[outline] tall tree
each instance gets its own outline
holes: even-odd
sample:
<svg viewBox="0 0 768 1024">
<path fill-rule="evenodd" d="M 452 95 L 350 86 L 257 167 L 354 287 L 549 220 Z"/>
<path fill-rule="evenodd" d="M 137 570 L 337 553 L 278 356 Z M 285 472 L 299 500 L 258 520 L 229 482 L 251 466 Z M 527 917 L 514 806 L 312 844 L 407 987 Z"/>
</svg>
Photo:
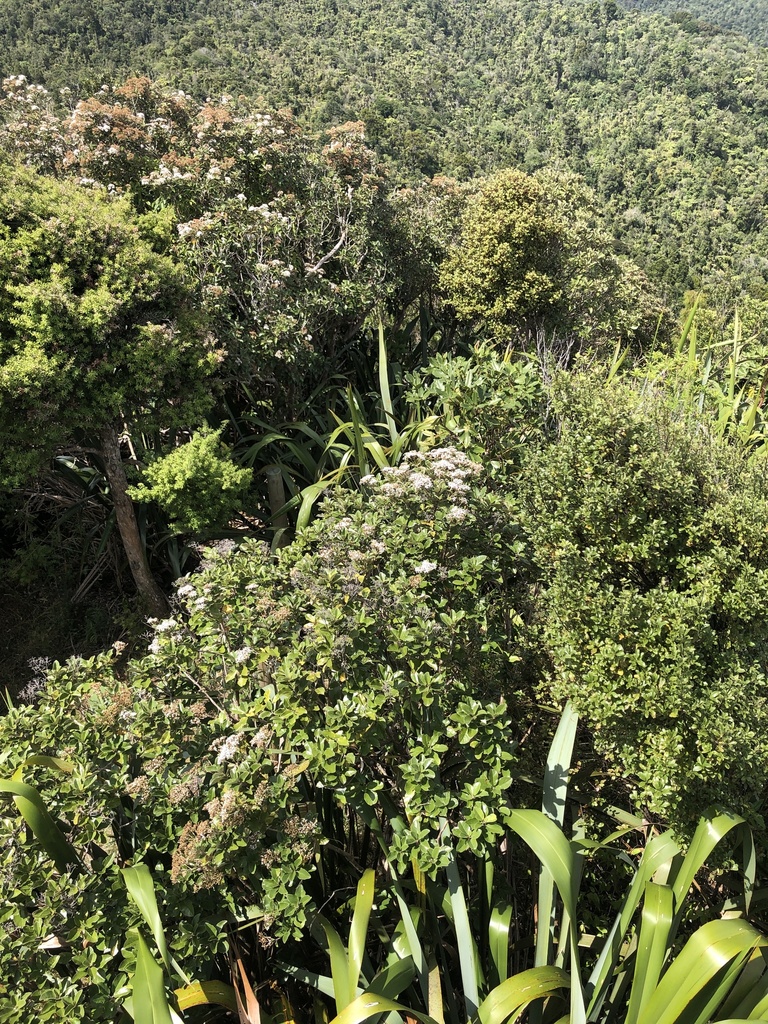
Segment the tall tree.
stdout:
<svg viewBox="0 0 768 1024">
<path fill-rule="evenodd" d="M 34 474 L 53 454 L 75 444 L 96 454 L 110 485 L 118 528 L 137 589 L 151 613 L 162 614 L 167 610 L 165 596 L 150 572 L 128 491 L 120 438 L 129 430 L 157 430 L 196 421 L 204 411 L 211 391 L 207 381 L 217 360 L 193 301 L 193 294 L 177 265 L 151 245 L 163 236 L 156 225 L 135 217 L 127 201 L 111 199 L 105 191 L 53 180 L 26 168 L 0 165 L 0 483 L 12 487 Z"/>
</svg>

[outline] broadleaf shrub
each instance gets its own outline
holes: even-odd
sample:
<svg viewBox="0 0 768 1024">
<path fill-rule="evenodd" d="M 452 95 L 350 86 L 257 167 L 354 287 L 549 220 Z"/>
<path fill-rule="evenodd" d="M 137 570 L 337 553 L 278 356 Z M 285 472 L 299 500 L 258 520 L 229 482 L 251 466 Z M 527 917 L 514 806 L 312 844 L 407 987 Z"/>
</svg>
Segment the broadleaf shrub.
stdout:
<svg viewBox="0 0 768 1024">
<path fill-rule="evenodd" d="M 762 609 L 768 596 L 768 488 L 759 469 L 739 461 L 727 447 L 712 441 L 696 422 L 673 411 L 663 393 L 622 379 L 601 387 L 604 377 L 595 372 L 562 379 L 553 394 L 558 435 L 529 459 L 522 489 L 526 528 L 540 576 L 537 641 L 552 665 L 543 686 L 556 703 L 570 699 L 593 735 L 595 748 L 620 774 L 633 780 L 634 800 L 680 829 L 692 824 L 711 804 L 729 807 L 759 822 L 768 764 L 765 670 L 768 648 Z"/>
</svg>

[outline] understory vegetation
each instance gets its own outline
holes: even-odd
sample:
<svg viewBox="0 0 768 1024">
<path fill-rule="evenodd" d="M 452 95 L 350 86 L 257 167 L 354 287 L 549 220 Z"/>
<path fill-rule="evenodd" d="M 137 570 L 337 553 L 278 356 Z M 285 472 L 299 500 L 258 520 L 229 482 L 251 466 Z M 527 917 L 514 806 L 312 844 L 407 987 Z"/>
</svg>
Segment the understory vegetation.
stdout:
<svg viewBox="0 0 768 1024">
<path fill-rule="evenodd" d="M 462 149 L 449 118 L 441 143 L 417 124 L 395 145 L 409 112 L 382 88 L 360 104 L 361 73 L 334 107 L 324 78 L 309 101 L 298 69 L 270 90 L 295 86 L 298 114 L 244 94 L 211 99 L 134 77 L 68 101 L 17 74 L 5 80 L 0 108 L 0 585 L 5 696 L 0 736 L 0 1021 L 75 1024 L 208 1022 L 354 1024 L 697 1024 L 768 1020 L 768 943 L 764 900 L 768 750 L 768 511 L 765 311 L 759 130 L 714 161 L 732 179 L 703 222 L 689 203 L 660 232 L 647 221 L 648 187 L 633 193 L 638 145 L 596 153 L 581 135 L 616 108 L 571 123 L 569 149 L 585 161 L 554 160 L 554 141 L 520 153 L 500 125 L 483 124 L 500 146 L 483 164 L 477 136 Z M 552 87 L 583 97 L 587 60 L 638 40 L 651 47 L 658 25 L 605 4 L 591 7 L 592 56 L 570 52 Z M 525 22 L 548 54 L 557 10 Z M 12 40 L 22 53 L 43 14 L 32 11 Z M 529 120 L 548 107 L 536 90 L 515 100 Z M 246 38 L 267 30 L 262 6 L 242 18 Z M 153 55 L 172 15 L 160 6 L 152 24 Z M 677 201 L 657 181 L 658 216 Z M 485 49 L 512 13 L 499 7 Z M 460 4 L 441 30 L 468 26 Z M 609 61 L 604 80 L 621 93 Z"/>
</svg>

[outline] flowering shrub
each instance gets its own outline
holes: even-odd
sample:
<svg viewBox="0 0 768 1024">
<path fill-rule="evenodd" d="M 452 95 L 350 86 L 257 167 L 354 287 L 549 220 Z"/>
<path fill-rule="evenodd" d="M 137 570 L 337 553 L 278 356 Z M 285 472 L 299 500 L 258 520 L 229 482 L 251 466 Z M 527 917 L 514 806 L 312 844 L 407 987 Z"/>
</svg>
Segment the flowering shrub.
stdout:
<svg viewBox="0 0 768 1024">
<path fill-rule="evenodd" d="M 25 777 L 39 786 L 84 861 L 75 885 L 55 874 L 38 848 L 28 845 L 12 806 L 0 807 L 0 866 L 12 897 L 0 921 L 9 938 L 0 951 L 0 976 L 14 995 L 11 1022 L 40 1009 L 57 985 L 66 993 L 60 1020 L 112 1020 L 105 993 L 131 965 L 114 956 L 122 933 L 136 918 L 116 877 L 116 865 L 144 860 L 153 864 L 163 914 L 180 963 L 190 962 L 197 977 L 215 969 L 227 914 L 252 925 L 265 945 L 301 935 L 325 894 L 317 865 L 331 863 L 341 846 L 360 843 L 366 817 L 402 816 L 406 826 L 391 840 L 392 863 L 404 870 L 414 858 L 428 873 L 447 863 L 450 839 L 458 849 L 480 854 L 501 832 L 499 812 L 513 779 L 523 720 L 515 604 L 524 554 L 508 506 L 483 488 L 483 470 L 460 451 L 447 447 L 427 453 L 410 452 L 401 466 L 365 482 L 361 493 L 334 495 L 315 524 L 275 557 L 253 541 L 231 556 L 212 555 L 201 572 L 180 582 L 174 616 L 153 622 L 149 653 L 117 673 L 109 656 L 54 669 L 37 707 L 11 711 L 0 726 L 0 748 L 7 775 L 34 754 L 62 754 L 75 766 L 70 775 L 31 765 Z M 71 950 L 70 960 L 51 963 L 47 935 Z M 65 982 L 70 973 L 93 978 L 93 994 Z"/>
<path fill-rule="evenodd" d="M 4 80 L 0 102 L 0 140 L 25 163 L 93 189 L 127 195 L 145 217 L 147 230 L 172 220 L 166 241 L 197 283 L 222 353 L 229 357 L 221 372 L 247 388 L 257 405 L 286 419 L 328 371 L 328 360 L 362 325 L 374 309 L 390 307 L 399 315 L 430 281 L 435 257 L 429 241 L 410 230 L 412 204 L 393 200 L 392 190 L 367 143 L 361 123 L 330 130 L 328 146 L 317 145 L 286 111 L 267 110 L 243 99 L 224 96 L 201 103 L 183 92 L 166 92 L 141 77 L 78 102 L 71 114 L 58 116 L 47 93 L 19 76 Z"/>
</svg>

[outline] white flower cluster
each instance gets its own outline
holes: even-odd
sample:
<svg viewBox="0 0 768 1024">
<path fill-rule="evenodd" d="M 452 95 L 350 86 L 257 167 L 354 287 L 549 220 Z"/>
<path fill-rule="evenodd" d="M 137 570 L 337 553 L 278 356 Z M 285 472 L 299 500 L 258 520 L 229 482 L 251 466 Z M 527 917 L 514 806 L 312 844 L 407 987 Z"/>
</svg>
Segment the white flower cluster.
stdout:
<svg viewBox="0 0 768 1024">
<path fill-rule="evenodd" d="M 240 745 L 242 737 L 242 733 L 233 733 L 222 740 L 216 741 L 214 745 L 218 746 L 217 763 L 222 764 L 229 762 L 233 759 Z"/>
<path fill-rule="evenodd" d="M 466 454 L 454 448 L 440 448 L 426 453 L 415 451 L 408 452 L 400 466 L 383 468 L 381 478 L 369 475 L 362 478 L 361 483 L 378 490 L 380 495 L 392 498 L 401 498 L 410 494 L 423 495 L 439 487 L 447 489 L 454 503 L 449 514 L 452 522 L 461 522 L 467 515 L 462 503 L 470 491 L 470 481 L 482 474 L 482 467 L 469 459 Z"/>
<path fill-rule="evenodd" d="M 252 648 L 246 645 L 234 652 L 234 659 L 236 664 L 240 665 L 245 663 L 252 655 Z"/>
<path fill-rule="evenodd" d="M 2 91 L 6 94 L 6 98 L 11 101 L 30 104 L 33 109 L 39 109 L 35 101 L 50 95 L 45 86 L 29 83 L 24 75 L 15 75 L 4 78 L 2 82 Z"/>
<path fill-rule="evenodd" d="M 273 221 L 277 224 L 285 226 L 290 224 L 290 218 L 271 208 L 269 204 L 264 203 L 259 206 L 249 205 L 247 208 L 248 212 L 257 214 L 266 221 Z"/>
<path fill-rule="evenodd" d="M 182 172 L 178 166 L 170 167 L 162 161 L 160 161 L 157 170 L 146 176 L 142 176 L 142 184 L 163 185 L 171 181 L 175 181 L 188 180 L 193 178 L 192 172 Z"/>
<path fill-rule="evenodd" d="M 217 222 L 211 215 L 206 213 L 200 217 L 188 222 L 177 224 L 177 232 L 181 238 L 201 238 L 206 231 L 212 230 L 217 226 Z"/>
</svg>

